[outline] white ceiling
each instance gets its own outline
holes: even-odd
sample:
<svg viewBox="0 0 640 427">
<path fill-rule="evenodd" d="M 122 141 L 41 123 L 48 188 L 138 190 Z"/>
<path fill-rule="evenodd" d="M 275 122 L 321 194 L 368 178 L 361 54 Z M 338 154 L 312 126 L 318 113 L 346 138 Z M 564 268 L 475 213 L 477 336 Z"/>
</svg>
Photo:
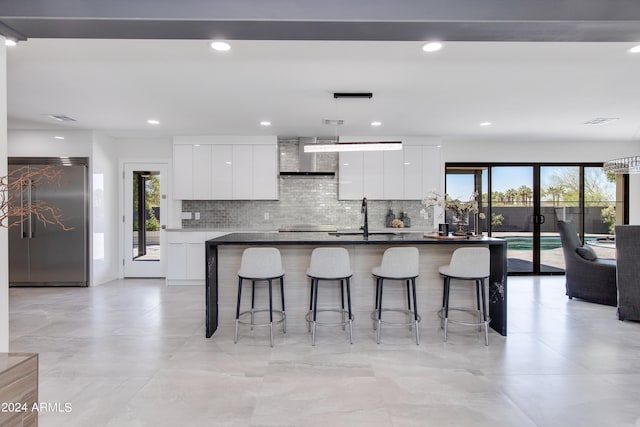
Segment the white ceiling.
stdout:
<svg viewBox="0 0 640 427">
<path fill-rule="evenodd" d="M 96 130 L 116 137 L 129 138 L 213 134 L 271 134 L 286 136 L 383 135 L 434 135 L 449 138 L 540 140 L 639 140 L 640 132 L 640 55 L 627 52 L 633 43 L 473 42 L 449 42 L 442 51 L 430 54 L 422 52 L 420 42 L 291 41 L 232 41 L 232 50 L 225 53 L 213 51 L 204 40 L 129 40 L 31 39 L 8 49 L 8 129 Z M 332 92 L 373 92 L 372 100 L 333 100 Z M 597 117 L 617 117 L 621 119 L 605 126 L 587 126 L 582 123 Z M 78 121 L 61 123 L 48 118 L 47 114 L 64 114 Z M 323 119 L 345 119 L 345 124 L 338 129 L 322 124 Z M 152 117 L 162 123 L 153 127 L 145 122 Z M 259 126 L 261 119 L 273 122 L 270 128 Z M 382 121 L 382 127 L 371 128 L 370 121 Z M 483 121 L 493 122 L 493 126 L 479 127 Z"/>
</svg>

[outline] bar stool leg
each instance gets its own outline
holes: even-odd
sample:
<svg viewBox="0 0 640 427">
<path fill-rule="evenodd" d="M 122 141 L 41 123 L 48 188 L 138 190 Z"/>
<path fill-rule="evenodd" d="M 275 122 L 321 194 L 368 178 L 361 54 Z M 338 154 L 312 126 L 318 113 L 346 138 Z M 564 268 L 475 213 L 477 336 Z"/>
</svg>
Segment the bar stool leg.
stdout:
<svg viewBox="0 0 640 427">
<path fill-rule="evenodd" d="M 376 281 L 375 300 L 375 311 L 377 312 L 379 304 L 379 296 L 380 278 L 376 277 Z M 377 331 L 377 322 L 375 319 L 373 322 L 373 329 Z"/>
<path fill-rule="evenodd" d="M 341 312 L 343 326 L 342 324 L 342 328 L 344 332 L 345 329 L 345 324 L 346 326 L 345 317 L 345 313 L 344 292 L 344 279 L 340 279 L 340 284 L 341 304 L 342 314 Z"/>
<path fill-rule="evenodd" d="M 410 280 L 406 280 L 406 284 L 407 302 L 408 316 L 410 321 L 411 313 L 411 309 L 412 303 L 411 305 L 410 288 Z M 410 322 L 409 324 L 409 329 L 410 333 L 412 329 L 412 326 Z"/>
<path fill-rule="evenodd" d="M 381 278 L 379 279 L 378 294 L 378 304 L 377 325 L 376 338 L 377 344 L 380 344 L 381 330 L 381 314 L 382 310 L 381 303 L 382 299 L 383 287 L 384 280 Z"/>
<path fill-rule="evenodd" d="M 238 289 L 237 306 L 236 310 L 235 327 L 234 340 L 234 344 L 238 343 L 237 342 L 238 336 L 239 322 L 240 306 L 241 300 L 242 278 L 239 278 L 238 285 Z"/>
<path fill-rule="evenodd" d="M 285 307 L 284 286 L 284 281 L 283 277 L 280 277 L 280 285 L 281 299 L 281 303 L 283 319 L 283 333 L 286 334 L 286 314 Z"/>
<path fill-rule="evenodd" d="M 314 279 L 312 280 L 316 283 L 313 287 L 314 291 L 313 296 L 313 312 L 312 333 L 312 346 L 315 346 L 316 327 L 317 313 L 317 304 L 318 284 L 319 280 L 318 279 Z"/>
<path fill-rule="evenodd" d="M 268 280 L 269 294 L 269 318 L 270 322 L 269 326 L 270 330 L 270 346 L 273 347 L 273 313 L 272 292 L 272 280 L 270 279 Z"/>
<path fill-rule="evenodd" d="M 478 328 L 479 332 L 482 328 L 481 324 L 483 319 L 482 316 L 482 312 L 480 300 L 480 288 L 481 284 L 479 279 L 475 279 L 475 284 L 476 300 L 477 304 L 478 320 Z"/>
<path fill-rule="evenodd" d="M 308 314 L 308 321 L 307 319 L 308 327 L 308 332 L 311 332 L 312 317 L 313 309 L 313 299 L 314 287 L 315 279 L 312 278 L 310 284 L 311 284 L 310 289 L 309 309 Z"/>
<path fill-rule="evenodd" d="M 352 328 L 352 322 L 353 320 L 351 303 L 350 286 L 350 279 L 346 277 L 347 304 L 348 308 L 349 324 L 349 332 L 350 344 L 353 344 L 353 342 L 352 335 L 353 337 Z"/>
<path fill-rule="evenodd" d="M 254 318 L 254 314 L 255 294 L 255 280 L 252 280 L 251 308 L 250 314 L 251 318 L 251 324 L 250 329 L 253 330 Z"/>
<path fill-rule="evenodd" d="M 484 279 L 481 279 L 480 282 L 482 297 L 482 309 L 483 317 L 485 332 L 485 345 L 488 346 L 489 344 L 489 339 L 488 326 L 486 308 L 486 301 L 485 292 Z"/>
<path fill-rule="evenodd" d="M 448 315 L 449 305 L 450 283 L 450 278 L 446 276 L 444 280 L 445 294 L 444 319 L 444 342 L 448 341 L 447 340 Z"/>
<path fill-rule="evenodd" d="M 415 329 L 416 345 L 419 345 L 419 322 L 418 318 L 419 318 L 417 307 L 416 288 L 415 278 L 414 278 L 412 279 L 411 280 L 411 284 L 413 296 L 413 308 L 415 325 Z"/>
</svg>

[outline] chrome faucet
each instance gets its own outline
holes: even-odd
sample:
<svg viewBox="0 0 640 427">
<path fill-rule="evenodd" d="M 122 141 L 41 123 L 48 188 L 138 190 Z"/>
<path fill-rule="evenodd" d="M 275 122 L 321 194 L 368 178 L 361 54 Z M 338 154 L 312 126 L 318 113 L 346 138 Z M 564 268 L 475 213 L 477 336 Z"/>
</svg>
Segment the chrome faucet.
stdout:
<svg viewBox="0 0 640 427">
<path fill-rule="evenodd" d="M 366 197 L 362 199 L 361 213 L 364 214 L 364 224 L 362 228 L 363 230 L 363 235 L 364 239 L 368 239 L 369 232 L 368 229 L 368 216 L 367 201 Z"/>
</svg>

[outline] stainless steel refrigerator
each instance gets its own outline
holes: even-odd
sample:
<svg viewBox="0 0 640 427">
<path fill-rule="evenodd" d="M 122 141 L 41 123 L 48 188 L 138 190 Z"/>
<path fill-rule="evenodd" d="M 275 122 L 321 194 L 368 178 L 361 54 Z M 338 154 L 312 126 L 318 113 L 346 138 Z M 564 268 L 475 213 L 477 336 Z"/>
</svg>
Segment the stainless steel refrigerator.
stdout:
<svg viewBox="0 0 640 427">
<path fill-rule="evenodd" d="M 44 203 L 59 208 L 61 212 L 60 219 L 67 230 L 55 224 L 45 224 L 33 214 L 29 215 L 19 224 L 9 228 L 9 286 L 88 286 L 88 160 L 84 158 L 8 158 L 10 173 L 25 176 L 31 171 L 31 175 L 40 168 L 54 168 L 58 173 L 58 179 L 54 180 L 41 179 L 36 181 L 11 176 L 12 180 L 21 179 L 15 190 L 15 203 L 23 209 L 38 203 Z M 18 217 L 9 218 L 10 223 Z"/>
</svg>

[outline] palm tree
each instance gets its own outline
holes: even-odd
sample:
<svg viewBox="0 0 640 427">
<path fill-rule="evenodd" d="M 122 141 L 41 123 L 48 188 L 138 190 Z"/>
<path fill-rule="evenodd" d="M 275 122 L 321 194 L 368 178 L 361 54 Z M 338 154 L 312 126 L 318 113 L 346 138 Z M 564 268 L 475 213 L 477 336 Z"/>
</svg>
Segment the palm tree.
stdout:
<svg viewBox="0 0 640 427">
<path fill-rule="evenodd" d="M 529 200 L 533 197 L 533 192 L 531 188 L 525 185 L 521 185 L 517 190 L 518 195 L 521 197 L 522 203 L 524 205 L 528 205 Z"/>
</svg>

